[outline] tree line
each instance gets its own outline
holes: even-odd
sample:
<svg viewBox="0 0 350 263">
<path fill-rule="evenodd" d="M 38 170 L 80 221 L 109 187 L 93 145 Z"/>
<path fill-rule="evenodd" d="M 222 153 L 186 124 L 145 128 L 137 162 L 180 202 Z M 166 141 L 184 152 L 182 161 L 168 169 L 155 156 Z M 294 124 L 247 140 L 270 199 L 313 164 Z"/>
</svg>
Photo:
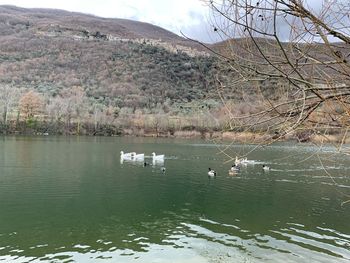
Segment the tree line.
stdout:
<svg viewBox="0 0 350 263">
<path fill-rule="evenodd" d="M 168 99 L 163 103 L 157 103 L 153 109 L 145 108 L 121 107 L 103 104 L 88 95 L 80 85 L 62 89 L 54 96 L 31 89 L 20 88 L 9 85 L 0 85 L 0 109 L 1 115 L 0 132 L 4 134 L 34 134 L 67 135 L 105 135 L 109 136 L 127 134 L 139 135 L 152 134 L 156 136 L 166 136 L 173 135 L 177 131 L 196 131 L 203 132 L 218 131 L 225 127 L 225 115 L 218 102 L 212 99 L 188 103 L 176 103 Z"/>
</svg>

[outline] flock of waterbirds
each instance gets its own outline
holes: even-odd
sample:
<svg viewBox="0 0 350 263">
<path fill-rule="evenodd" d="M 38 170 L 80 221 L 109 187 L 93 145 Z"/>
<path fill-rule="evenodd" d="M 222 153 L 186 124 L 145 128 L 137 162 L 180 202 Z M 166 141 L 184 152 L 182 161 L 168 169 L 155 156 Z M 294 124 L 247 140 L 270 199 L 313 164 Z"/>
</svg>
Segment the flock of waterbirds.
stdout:
<svg viewBox="0 0 350 263">
<path fill-rule="evenodd" d="M 165 154 L 157 155 L 154 151 L 151 156 L 147 156 L 146 157 L 144 153 L 139 153 L 139 154 L 135 152 L 124 153 L 122 150 L 120 153 L 120 160 L 121 164 L 125 161 L 139 162 L 143 162 L 143 166 L 147 166 L 151 164 L 144 159 L 146 158 L 152 158 L 152 165 L 161 165 L 165 164 L 164 163 Z M 242 166 L 245 166 L 249 164 L 256 164 L 256 160 L 249 160 L 246 158 L 239 158 L 236 156 L 234 164 L 232 166 L 228 172 L 229 175 L 237 175 L 239 172 Z M 209 169 L 208 174 L 208 176 L 216 176 L 217 172 L 211 168 L 207 168 Z M 263 171 L 267 171 L 271 170 L 269 166 L 263 165 L 262 167 Z M 166 167 L 162 166 L 161 169 L 164 173 L 166 171 Z"/>
<path fill-rule="evenodd" d="M 145 156 L 145 154 L 143 153 L 138 153 L 134 152 L 124 153 L 122 150 L 120 153 L 120 159 L 121 165 L 124 161 L 139 162 L 143 163 L 143 167 L 151 165 L 151 164 L 144 159 L 151 158 L 152 158 L 152 165 L 159 165 L 163 165 L 164 163 L 165 154 L 157 155 L 154 151 L 151 156 Z M 164 166 L 161 167 L 161 168 L 161 169 L 164 173 L 166 169 Z"/>
<path fill-rule="evenodd" d="M 237 175 L 241 169 L 242 166 L 246 166 L 250 164 L 254 164 L 258 163 L 254 160 L 249 160 L 246 158 L 239 158 L 236 156 L 234 163 L 228 172 L 229 175 Z M 208 176 L 216 176 L 217 174 L 218 173 L 214 170 L 210 168 L 207 169 L 209 169 L 208 174 Z M 265 165 L 263 165 L 262 168 L 264 172 L 270 171 L 270 167 Z"/>
</svg>

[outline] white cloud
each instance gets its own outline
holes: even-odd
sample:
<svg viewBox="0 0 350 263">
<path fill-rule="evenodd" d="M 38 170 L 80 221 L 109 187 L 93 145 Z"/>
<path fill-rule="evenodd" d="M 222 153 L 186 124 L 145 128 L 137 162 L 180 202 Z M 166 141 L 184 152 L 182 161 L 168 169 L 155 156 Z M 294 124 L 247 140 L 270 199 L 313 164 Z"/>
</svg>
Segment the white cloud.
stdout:
<svg viewBox="0 0 350 263">
<path fill-rule="evenodd" d="M 208 30 L 207 19 L 209 15 L 209 9 L 199 0 L 178 0 L 174 1 L 158 0 L 72 0 L 59 0 L 55 1 L 41 0 L 0 0 L 0 4 L 14 5 L 22 7 L 33 8 L 54 8 L 86 13 L 93 14 L 98 16 L 114 18 L 125 18 L 148 22 L 160 26 L 180 35 L 180 31 L 192 38 L 198 39 L 202 41 L 209 41 L 213 39 L 210 36 L 210 30 Z"/>
</svg>

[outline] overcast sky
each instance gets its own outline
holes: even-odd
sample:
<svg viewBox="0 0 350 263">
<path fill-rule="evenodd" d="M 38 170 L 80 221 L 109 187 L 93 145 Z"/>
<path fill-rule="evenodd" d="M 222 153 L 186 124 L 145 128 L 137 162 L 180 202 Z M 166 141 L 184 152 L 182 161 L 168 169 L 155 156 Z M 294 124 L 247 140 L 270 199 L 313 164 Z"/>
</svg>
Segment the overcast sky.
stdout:
<svg viewBox="0 0 350 263">
<path fill-rule="evenodd" d="M 99 16 L 113 18 L 126 18 L 151 23 L 160 26 L 177 34 L 181 34 L 180 31 L 189 37 L 205 42 L 213 42 L 215 41 L 213 32 L 208 22 L 209 10 L 200 0 L 97 0 L 9 0 L 0 0 L 0 5 L 14 5 L 22 7 L 49 8 L 54 8 L 86 13 L 93 14 Z"/>
</svg>

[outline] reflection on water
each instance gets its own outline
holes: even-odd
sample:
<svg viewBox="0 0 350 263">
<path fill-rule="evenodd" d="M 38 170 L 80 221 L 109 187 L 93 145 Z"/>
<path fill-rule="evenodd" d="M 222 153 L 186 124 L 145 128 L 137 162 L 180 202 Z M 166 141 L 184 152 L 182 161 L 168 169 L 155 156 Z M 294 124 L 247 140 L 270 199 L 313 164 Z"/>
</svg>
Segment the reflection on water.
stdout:
<svg viewBox="0 0 350 263">
<path fill-rule="evenodd" d="M 224 156 L 218 155 L 218 148 L 204 143 L 195 143 L 189 146 L 188 141 L 181 141 L 129 138 L 15 138 L 9 137 L 0 142 L 0 244 L 0 262 L 212 262 L 350 262 L 350 207 L 341 204 L 350 188 L 349 161 L 342 156 L 338 157 L 336 166 L 327 151 L 316 157 L 311 157 L 308 147 L 282 146 L 270 147 L 255 151 L 248 157 L 257 163 L 244 166 L 234 177 L 227 173 L 232 164 L 224 162 Z M 150 154 L 143 161 L 120 159 L 119 153 L 122 148 L 130 151 L 150 153 L 154 151 L 165 153 L 165 162 L 153 164 Z M 207 173 L 208 166 L 218 171 L 218 177 L 208 178 Z M 244 152 L 248 146 L 232 145 L 232 151 Z M 262 169 L 262 164 L 268 164 L 272 169 L 266 174 Z M 332 172 L 332 178 L 323 171 L 324 167 Z M 321 166 L 318 158 L 329 160 Z M 289 159 L 282 156 L 291 152 Z M 166 166 L 166 174 L 161 168 Z"/>
</svg>

